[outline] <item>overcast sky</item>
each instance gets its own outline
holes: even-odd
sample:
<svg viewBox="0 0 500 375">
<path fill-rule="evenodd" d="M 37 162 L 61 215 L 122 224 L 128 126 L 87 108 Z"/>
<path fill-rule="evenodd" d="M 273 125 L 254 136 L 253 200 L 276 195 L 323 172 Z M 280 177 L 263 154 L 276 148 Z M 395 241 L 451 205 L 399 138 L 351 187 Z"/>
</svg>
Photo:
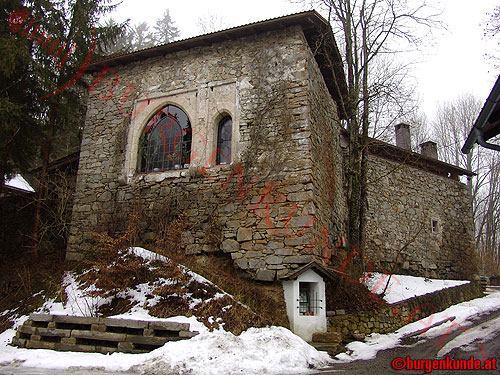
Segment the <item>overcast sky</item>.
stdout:
<svg viewBox="0 0 500 375">
<path fill-rule="evenodd" d="M 485 60 L 484 55 L 495 44 L 483 37 L 483 25 L 486 20 L 486 13 L 492 10 L 498 4 L 498 0 L 441 0 L 440 5 L 443 10 L 442 19 L 448 26 L 448 30 L 436 33 L 433 44 L 428 46 L 416 57 L 418 61 L 413 70 L 422 104 L 422 111 L 431 119 L 437 103 L 454 100 L 461 93 L 472 93 L 477 95 L 484 103 L 499 73 Z M 209 14 L 216 15 L 223 20 L 225 27 L 236 26 L 293 13 L 303 10 L 303 6 L 292 4 L 286 0 L 254 0 L 250 1 L 220 0 L 201 1 L 197 0 L 124 0 L 112 17 L 120 21 L 130 18 L 132 25 L 141 21 L 146 21 L 152 26 L 165 9 L 169 9 L 176 26 L 180 29 L 182 38 L 198 35 L 200 31 L 197 22 L 198 18 L 205 17 Z"/>
</svg>

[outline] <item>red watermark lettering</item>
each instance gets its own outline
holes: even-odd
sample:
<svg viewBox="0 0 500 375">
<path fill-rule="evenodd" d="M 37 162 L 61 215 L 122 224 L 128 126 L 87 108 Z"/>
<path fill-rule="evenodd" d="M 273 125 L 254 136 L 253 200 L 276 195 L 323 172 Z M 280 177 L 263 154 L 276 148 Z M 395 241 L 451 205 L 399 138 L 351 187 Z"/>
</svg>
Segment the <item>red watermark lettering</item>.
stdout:
<svg viewBox="0 0 500 375">
<path fill-rule="evenodd" d="M 409 355 L 405 358 L 398 357 L 392 360 L 391 365 L 395 370 L 422 370 L 426 373 L 430 373 L 434 370 L 496 370 L 496 358 L 486 359 L 482 364 L 480 359 L 475 359 L 473 355 L 468 360 L 460 359 L 451 359 L 448 355 L 443 359 L 434 359 L 430 360 L 424 359 L 412 359 Z"/>
<path fill-rule="evenodd" d="M 125 92 L 122 97 L 121 100 L 120 111 L 122 115 L 122 117 L 126 118 L 130 118 L 134 117 L 139 114 L 147 107 L 151 100 L 147 94 L 146 95 L 146 99 L 143 100 L 143 102 L 139 108 L 135 111 L 134 111 L 129 115 L 125 114 L 124 111 L 124 106 L 127 99 L 134 90 L 134 88 L 137 90 L 136 86 L 132 84 L 129 84 L 125 90 Z"/>
<path fill-rule="evenodd" d="M 114 94 L 113 89 L 119 82 L 120 78 L 118 74 L 111 68 L 104 66 L 94 79 L 88 89 L 88 92 L 92 94 L 94 93 L 97 85 L 102 82 L 105 75 L 110 71 L 114 76 L 111 82 L 106 79 L 106 83 L 109 89 L 107 95 L 101 96 L 94 94 L 98 99 L 103 100 L 108 100 L 112 98 Z"/>
</svg>

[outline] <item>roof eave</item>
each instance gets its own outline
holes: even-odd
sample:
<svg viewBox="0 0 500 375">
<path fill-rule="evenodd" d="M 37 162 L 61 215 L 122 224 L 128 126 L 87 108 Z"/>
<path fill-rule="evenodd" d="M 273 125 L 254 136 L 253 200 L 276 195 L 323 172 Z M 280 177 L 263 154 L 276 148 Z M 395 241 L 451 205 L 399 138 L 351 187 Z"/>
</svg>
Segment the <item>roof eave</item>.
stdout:
<svg viewBox="0 0 500 375">
<path fill-rule="evenodd" d="M 311 49 L 313 41 L 323 35 L 327 36 L 330 47 L 327 52 L 334 62 L 334 66 L 326 66 L 320 54 L 316 54 L 315 58 L 320 68 L 332 98 L 339 103 L 342 99 L 347 103 L 347 85 L 343 68 L 342 59 L 331 28 L 328 22 L 315 10 L 303 12 L 250 24 L 240 26 L 212 33 L 173 42 L 130 53 L 109 57 L 91 64 L 87 69 L 87 73 L 95 73 L 106 67 L 113 67 L 181 51 L 193 48 L 207 46 L 212 44 L 291 26 L 296 25 L 301 26 Z M 339 115 L 341 119 L 347 117 L 346 111 L 339 106 Z"/>
<path fill-rule="evenodd" d="M 474 124 L 461 151 L 466 154 L 470 152 L 473 147 L 475 143 L 482 143 L 486 141 L 481 140 L 481 135 L 485 126 L 489 120 L 491 115 L 499 105 L 500 97 L 500 76 L 499 76 L 479 115 Z"/>
<path fill-rule="evenodd" d="M 470 177 L 477 175 L 473 172 L 456 166 L 434 158 L 414 152 L 374 138 L 370 138 L 369 141 L 368 148 L 369 152 L 375 155 L 384 156 L 388 157 L 388 153 L 381 153 L 381 150 L 389 150 L 396 154 L 399 154 L 400 158 L 390 158 L 393 160 L 411 165 L 417 166 L 416 160 L 426 164 L 426 165 L 435 167 L 436 171 L 441 170 L 460 176 L 463 175 Z M 426 170 L 432 171 L 428 167 Z"/>
<path fill-rule="evenodd" d="M 297 24 L 308 27 L 312 27 L 328 23 L 320 14 L 312 10 L 253 23 L 235 27 L 211 33 L 172 42 L 137 51 L 109 57 L 90 64 L 86 71 L 91 73 L 98 71 L 105 66 L 110 67 L 126 64 L 131 62 L 188 49 L 196 47 L 206 46 L 223 41 L 267 31 L 275 29 L 279 27 L 286 27 Z"/>
<path fill-rule="evenodd" d="M 335 280 L 335 274 L 321 265 L 315 261 L 311 261 L 311 262 L 307 264 L 280 278 L 281 281 L 294 280 L 304 273 L 309 270 L 313 270 L 314 271 L 323 278 L 329 280 Z"/>
</svg>

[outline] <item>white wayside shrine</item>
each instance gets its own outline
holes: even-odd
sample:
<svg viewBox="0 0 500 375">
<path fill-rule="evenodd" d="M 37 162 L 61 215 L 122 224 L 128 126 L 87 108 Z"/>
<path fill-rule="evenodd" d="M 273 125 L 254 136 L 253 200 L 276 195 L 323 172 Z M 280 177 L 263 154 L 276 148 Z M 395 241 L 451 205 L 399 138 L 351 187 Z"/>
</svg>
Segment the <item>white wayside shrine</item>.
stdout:
<svg viewBox="0 0 500 375">
<path fill-rule="evenodd" d="M 289 274 L 282 278 L 286 307 L 291 330 L 306 341 L 310 342 L 314 332 L 327 332 L 325 279 L 334 279 L 331 273 L 316 262 L 312 262 Z"/>
</svg>

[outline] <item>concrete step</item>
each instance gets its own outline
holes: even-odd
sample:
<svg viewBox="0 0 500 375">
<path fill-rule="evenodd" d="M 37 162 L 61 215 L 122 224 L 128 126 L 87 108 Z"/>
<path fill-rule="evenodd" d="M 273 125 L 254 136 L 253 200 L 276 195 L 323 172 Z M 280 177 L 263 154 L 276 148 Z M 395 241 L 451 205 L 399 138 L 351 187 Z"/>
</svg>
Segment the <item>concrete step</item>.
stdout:
<svg viewBox="0 0 500 375">
<path fill-rule="evenodd" d="M 342 337 L 341 333 L 337 332 L 314 332 L 312 336 L 312 342 L 323 343 L 338 343 L 342 342 Z"/>
<path fill-rule="evenodd" d="M 310 345 L 314 347 L 319 351 L 326 351 L 330 356 L 334 356 L 339 353 L 343 351 L 345 348 L 341 343 L 326 343 L 320 342 L 322 343 L 315 342 L 311 342 Z"/>
</svg>

